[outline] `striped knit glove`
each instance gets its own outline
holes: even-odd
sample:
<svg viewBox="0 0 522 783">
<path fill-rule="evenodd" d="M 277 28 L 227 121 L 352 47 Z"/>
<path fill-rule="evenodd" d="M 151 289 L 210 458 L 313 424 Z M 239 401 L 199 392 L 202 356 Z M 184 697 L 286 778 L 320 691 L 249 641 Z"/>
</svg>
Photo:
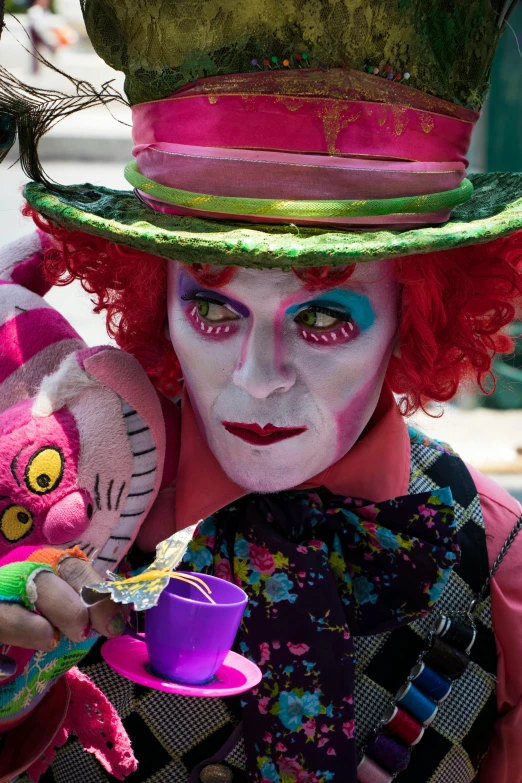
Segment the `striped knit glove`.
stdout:
<svg viewBox="0 0 522 783">
<path fill-rule="evenodd" d="M 118 780 L 135 771 L 137 765 L 127 734 L 115 709 L 90 679 L 76 668 L 76 664 L 87 654 L 99 637 L 93 632 L 82 642 L 74 643 L 57 631 L 55 648 L 49 652 L 35 651 L 4 645 L 0 651 L 17 665 L 12 677 L 5 678 L 0 686 L 0 733 L 8 732 L 31 717 L 31 713 L 42 700 L 59 677 L 66 676 L 70 699 L 69 707 L 62 725 L 56 725 L 56 734 L 50 746 L 41 748 L 39 758 L 33 761 L 27 773 L 34 782 L 45 772 L 55 755 L 56 749 L 65 743 L 71 734 L 76 735 L 86 750 L 94 754 L 103 767 Z M 63 550 L 52 548 L 20 547 L 0 562 L 0 601 L 16 603 L 33 612 L 38 598 L 35 579 L 40 572 L 45 571 L 60 575 L 59 567 L 66 558 L 90 559 L 78 548 Z"/>
<path fill-rule="evenodd" d="M 76 644 L 56 631 L 56 647 L 50 652 L 33 651 L 6 645 L 1 648 L 2 654 L 15 662 L 16 668 L 12 676 L 5 678 L 0 685 L 0 733 L 7 731 L 25 719 L 41 700 L 56 680 L 75 665 L 86 655 L 98 638 L 93 632 L 83 641 Z M 37 586 L 35 581 L 38 574 L 45 571 L 59 575 L 59 565 L 67 556 L 88 560 L 85 554 L 77 548 L 64 551 L 52 548 L 21 547 L 3 560 L 5 564 L 0 566 L 0 601 L 16 603 L 33 612 L 37 598 Z M 27 557 L 24 561 L 12 560 L 17 557 Z M 9 558 L 12 562 L 5 563 Z"/>
</svg>

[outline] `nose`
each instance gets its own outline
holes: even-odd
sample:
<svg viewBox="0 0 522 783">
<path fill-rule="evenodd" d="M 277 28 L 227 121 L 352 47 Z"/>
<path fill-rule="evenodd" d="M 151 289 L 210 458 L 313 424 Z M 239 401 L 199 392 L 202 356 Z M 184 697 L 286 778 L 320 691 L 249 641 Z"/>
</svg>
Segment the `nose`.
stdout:
<svg viewBox="0 0 522 783">
<path fill-rule="evenodd" d="M 71 493 L 53 505 L 48 512 L 43 527 L 43 533 L 49 544 L 54 545 L 60 545 L 72 540 L 83 534 L 88 527 L 93 514 L 92 500 L 87 492 L 80 490 Z"/>
<path fill-rule="evenodd" d="M 282 337 L 269 328 L 261 328 L 254 325 L 244 347 L 243 355 L 234 372 L 233 379 L 235 385 L 242 389 L 256 399 L 264 399 L 275 393 L 283 393 L 289 390 L 296 382 L 296 375 L 292 366 L 287 364 L 283 361 L 283 350 Z"/>
</svg>

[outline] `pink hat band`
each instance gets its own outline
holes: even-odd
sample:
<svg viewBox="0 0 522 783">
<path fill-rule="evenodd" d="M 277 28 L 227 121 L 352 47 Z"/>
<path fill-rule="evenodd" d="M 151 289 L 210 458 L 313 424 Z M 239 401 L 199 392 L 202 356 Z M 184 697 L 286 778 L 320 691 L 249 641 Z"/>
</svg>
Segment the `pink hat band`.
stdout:
<svg viewBox="0 0 522 783">
<path fill-rule="evenodd" d="M 465 178 L 468 148 L 477 114 L 434 99 L 437 111 L 394 103 L 301 95 L 265 94 L 259 91 L 259 75 L 254 86 L 247 79 L 242 92 L 219 91 L 220 78 L 202 80 L 164 100 L 133 106 L 133 129 L 135 165 L 127 167 L 126 175 L 142 200 L 155 210 L 174 214 L 262 222 L 371 227 L 407 228 L 446 222 L 454 206 L 470 197 L 471 187 Z M 416 93 L 404 87 L 397 93 L 395 84 L 388 97 L 395 100 Z M 349 71 L 352 84 L 356 72 Z"/>
</svg>

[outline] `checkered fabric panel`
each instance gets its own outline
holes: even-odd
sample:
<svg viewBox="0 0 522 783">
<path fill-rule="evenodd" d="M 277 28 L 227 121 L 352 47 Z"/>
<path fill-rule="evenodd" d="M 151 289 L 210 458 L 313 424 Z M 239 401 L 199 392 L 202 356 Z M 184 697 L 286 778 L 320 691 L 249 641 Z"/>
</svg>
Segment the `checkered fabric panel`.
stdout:
<svg viewBox="0 0 522 783">
<path fill-rule="evenodd" d="M 224 759 L 226 763 L 234 769 L 244 771 L 246 770 L 246 762 L 245 747 L 243 737 L 241 736 L 230 753 Z"/>
<path fill-rule="evenodd" d="M 470 762 L 469 758 L 460 746 L 454 746 L 450 752 L 439 766 L 432 778 L 432 783 L 468 783 L 468 781 L 473 780 L 475 774 Z"/>
<path fill-rule="evenodd" d="M 354 703 L 357 705 L 364 705 L 364 709 L 360 709 L 356 711 L 355 734 L 357 746 L 361 757 L 364 742 L 373 731 L 386 712 L 390 704 L 390 694 L 384 687 L 380 687 L 374 680 L 364 674 L 356 677 L 354 693 Z"/>
<path fill-rule="evenodd" d="M 53 778 L 49 778 L 49 772 L 40 779 L 40 783 L 47 783 L 47 779 L 51 779 L 58 783 L 106 783 L 107 778 L 103 769 L 93 755 L 86 753 L 82 747 L 77 741 L 73 741 L 58 751 L 56 758 L 53 765 Z"/>
<path fill-rule="evenodd" d="M 224 727 L 228 727 L 227 736 L 230 732 L 230 716 L 223 702 L 218 699 L 205 700 L 189 697 L 178 696 L 162 692 L 147 690 L 146 694 L 135 702 L 135 710 L 159 742 L 170 754 L 182 756 L 195 747 L 200 745 L 208 736 Z"/>
<path fill-rule="evenodd" d="M 454 686 L 452 693 L 440 707 L 437 717 L 420 742 L 413 750 L 410 767 L 396 778 L 397 783 L 470 783 L 474 780 L 481 758 L 485 754 L 496 717 L 495 694 L 496 651 L 492 629 L 490 600 L 487 596 L 480 608 L 477 624 L 477 638 L 471 654 L 471 664 Z M 452 574 L 449 582 L 437 605 L 437 610 L 449 614 L 466 610 L 487 577 L 488 566 L 483 517 L 476 489 L 464 463 L 455 455 L 442 450 L 433 442 L 421 436 L 412 442 L 410 492 L 423 492 L 447 486 L 451 488 L 455 503 L 455 516 L 462 552 L 462 563 Z M 356 639 L 358 666 L 358 682 L 364 682 L 364 693 L 359 697 L 356 690 L 356 727 L 359 756 L 363 753 L 365 743 L 385 711 L 382 707 L 404 682 L 422 649 L 432 621 L 424 618 L 390 634 Z M 369 715 L 377 715 L 373 723 L 367 719 Z"/>
<path fill-rule="evenodd" d="M 476 719 L 488 702 L 491 695 L 495 693 L 495 681 L 476 664 L 470 663 L 469 671 L 471 676 L 464 676 L 455 681 L 450 695 L 442 705 L 433 723 L 433 728 L 452 742 L 462 742 L 471 729 Z"/>
<path fill-rule="evenodd" d="M 132 711 L 134 707 L 134 684 L 130 681 L 116 673 L 113 669 L 104 664 L 100 657 L 98 648 L 94 648 L 89 655 L 82 666 L 82 671 L 89 676 L 94 683 L 106 696 L 113 705 L 122 719 L 125 719 Z"/>
<path fill-rule="evenodd" d="M 371 636 L 357 637 L 356 642 L 356 668 L 355 670 L 356 678 L 362 675 L 370 661 L 370 660 L 374 658 L 385 643 L 388 634 L 382 634 L 378 636 Z"/>
</svg>

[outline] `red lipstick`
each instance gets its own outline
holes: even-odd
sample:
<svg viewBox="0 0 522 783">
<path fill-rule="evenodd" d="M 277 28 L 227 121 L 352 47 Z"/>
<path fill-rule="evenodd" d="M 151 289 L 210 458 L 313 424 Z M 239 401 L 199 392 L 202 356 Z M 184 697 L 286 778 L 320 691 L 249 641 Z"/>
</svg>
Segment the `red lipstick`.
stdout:
<svg viewBox="0 0 522 783">
<path fill-rule="evenodd" d="M 255 445 L 267 446 L 299 435 L 306 431 L 308 427 L 277 427 L 269 423 L 262 427 L 256 423 L 221 422 L 228 432 L 249 443 Z"/>
</svg>

